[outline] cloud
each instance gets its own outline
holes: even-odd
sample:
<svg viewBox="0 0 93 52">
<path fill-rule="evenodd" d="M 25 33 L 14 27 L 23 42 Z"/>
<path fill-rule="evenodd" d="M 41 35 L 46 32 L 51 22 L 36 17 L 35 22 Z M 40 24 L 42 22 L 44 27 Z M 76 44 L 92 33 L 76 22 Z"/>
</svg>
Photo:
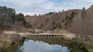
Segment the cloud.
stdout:
<svg viewBox="0 0 93 52">
<path fill-rule="evenodd" d="M 32 15 L 36 13 L 37 14 L 41 13 L 39 14 L 41 14 L 54 11 L 59 11 L 71 9 L 80 8 L 84 7 L 88 8 L 91 4 L 92 6 L 93 0 L 0 0 L 0 5 L 3 5 L 13 8 L 17 11 L 17 13 L 21 12 L 25 14 L 31 14 Z"/>
</svg>

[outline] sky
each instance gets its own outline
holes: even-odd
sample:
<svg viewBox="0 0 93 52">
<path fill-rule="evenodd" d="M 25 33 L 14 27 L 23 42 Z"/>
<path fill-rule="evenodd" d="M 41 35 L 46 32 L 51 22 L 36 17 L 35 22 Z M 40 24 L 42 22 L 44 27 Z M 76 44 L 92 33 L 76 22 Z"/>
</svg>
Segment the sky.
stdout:
<svg viewBox="0 0 93 52">
<path fill-rule="evenodd" d="M 0 6 L 8 6 L 6 7 L 14 8 L 15 9 L 17 13 L 21 13 L 20 12 L 26 15 L 30 15 L 39 14 L 44 14 L 50 12 L 54 12 L 55 11 L 56 12 L 64 10 L 75 9 L 80 9 L 84 7 L 88 8 L 93 4 L 93 0 L 0 0 Z"/>
</svg>

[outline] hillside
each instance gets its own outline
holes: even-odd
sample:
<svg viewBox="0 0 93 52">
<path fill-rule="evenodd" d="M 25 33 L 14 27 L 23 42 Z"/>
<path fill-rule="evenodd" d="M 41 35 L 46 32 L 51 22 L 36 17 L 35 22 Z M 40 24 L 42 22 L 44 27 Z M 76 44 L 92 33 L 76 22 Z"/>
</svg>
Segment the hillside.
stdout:
<svg viewBox="0 0 93 52">
<path fill-rule="evenodd" d="M 93 6 L 89 7 L 91 8 L 85 9 L 86 8 L 80 9 L 74 9 L 60 12 L 56 13 L 55 12 L 51 12 L 47 14 L 44 15 L 34 16 L 25 17 L 26 20 L 29 24 L 30 22 L 31 27 L 35 29 L 42 29 L 49 30 L 62 29 L 66 29 L 74 33 L 79 34 L 93 34 L 93 26 L 92 28 L 93 24 Z"/>
<path fill-rule="evenodd" d="M 54 13 L 48 14 L 47 15 L 45 14 L 46 15 L 36 16 L 26 17 L 26 20 L 28 23 L 29 21 L 32 26 L 32 29 L 34 27 L 35 28 L 44 29 L 48 29 L 52 30 L 53 28 L 53 23 L 56 23 L 54 24 L 59 23 L 62 25 L 64 21 L 64 17 L 68 15 L 69 17 L 71 13 L 72 15 L 72 12 L 76 12 L 77 13 L 81 10 L 77 9 L 74 9 L 76 10 L 71 10 L 57 13 L 53 12 Z"/>
</svg>

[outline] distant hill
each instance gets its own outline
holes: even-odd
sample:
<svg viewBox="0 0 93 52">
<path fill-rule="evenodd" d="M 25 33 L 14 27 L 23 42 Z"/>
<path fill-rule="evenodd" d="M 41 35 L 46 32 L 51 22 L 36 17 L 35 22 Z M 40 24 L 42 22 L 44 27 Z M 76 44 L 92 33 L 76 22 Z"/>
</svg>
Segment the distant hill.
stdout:
<svg viewBox="0 0 93 52">
<path fill-rule="evenodd" d="M 35 29 L 42 29 L 49 30 L 62 29 L 66 29 L 74 33 L 81 34 L 93 34 L 93 6 L 89 7 L 91 8 L 85 9 L 86 8 L 80 9 L 74 9 L 60 12 L 56 13 L 57 12 L 51 12 L 44 15 L 34 16 L 29 16 L 25 17 L 26 20 L 29 24 L 30 22 L 31 27 Z"/>
</svg>

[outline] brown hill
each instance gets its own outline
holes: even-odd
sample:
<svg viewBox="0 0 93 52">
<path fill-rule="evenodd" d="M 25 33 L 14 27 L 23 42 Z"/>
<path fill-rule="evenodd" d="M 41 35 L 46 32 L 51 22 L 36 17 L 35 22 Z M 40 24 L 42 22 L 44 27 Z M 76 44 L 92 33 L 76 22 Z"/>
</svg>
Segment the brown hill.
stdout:
<svg viewBox="0 0 93 52">
<path fill-rule="evenodd" d="M 65 16 L 68 15 L 69 16 L 73 11 L 77 13 L 81 10 L 78 9 L 74 9 L 76 10 L 71 10 L 57 13 L 54 13 L 46 15 L 38 16 L 34 16 L 26 17 L 26 21 L 30 23 L 32 26 L 32 27 L 36 28 L 45 29 L 52 29 L 53 27 L 52 23 L 54 20 L 57 24 L 58 23 L 62 24 Z M 42 26 L 42 27 L 41 28 L 41 26 Z"/>
<path fill-rule="evenodd" d="M 93 34 L 93 26 L 92 28 L 93 24 L 93 6 L 92 6 L 86 10 L 85 8 L 81 9 L 75 9 L 61 12 L 57 13 L 53 12 L 48 14 L 43 15 L 39 16 L 41 15 L 37 16 L 33 16 L 27 17 L 25 18 L 27 22 L 31 24 L 32 26 L 32 28 L 37 29 L 46 29 L 50 30 L 59 29 L 63 29 L 63 28 L 67 29 L 72 32 L 74 33 L 81 34 Z"/>
<path fill-rule="evenodd" d="M 82 11 L 80 11 L 78 15 L 73 18 L 72 29 L 72 30 L 74 33 L 85 34 L 93 34 L 93 6 L 92 6 L 86 10 L 83 8 Z"/>
</svg>

